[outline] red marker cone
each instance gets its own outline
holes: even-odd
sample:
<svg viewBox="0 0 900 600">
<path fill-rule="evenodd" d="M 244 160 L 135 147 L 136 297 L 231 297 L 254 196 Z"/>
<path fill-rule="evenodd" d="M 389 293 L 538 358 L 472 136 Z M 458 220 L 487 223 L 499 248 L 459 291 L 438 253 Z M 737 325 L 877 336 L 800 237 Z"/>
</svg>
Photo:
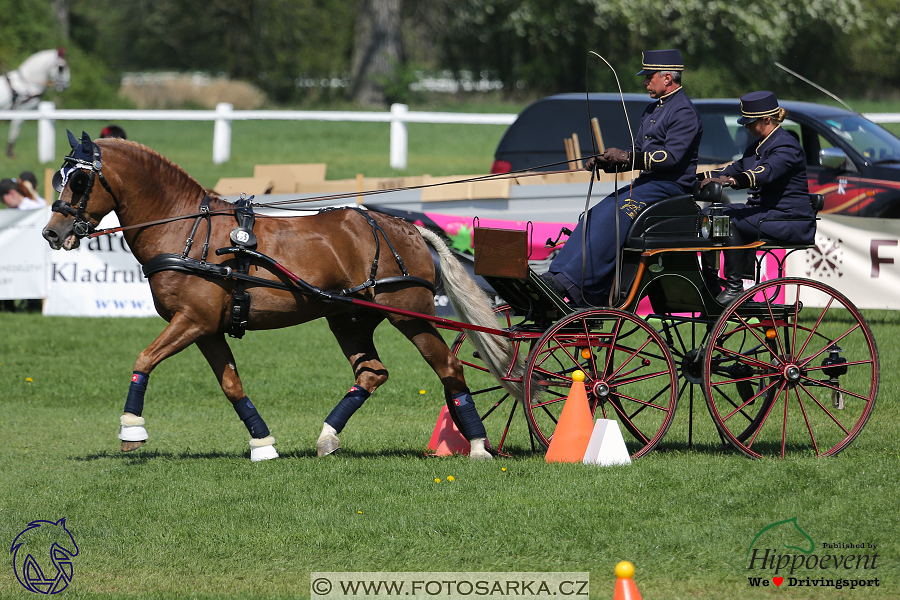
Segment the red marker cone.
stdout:
<svg viewBox="0 0 900 600">
<path fill-rule="evenodd" d="M 468 455 L 470 452 L 470 442 L 461 434 L 450 416 L 448 407 L 444 405 L 441 410 L 435 427 L 433 433 L 429 442 L 428 449 L 434 451 L 434 456 L 446 456 L 456 454 Z"/>
<path fill-rule="evenodd" d="M 642 600 L 633 578 L 635 570 L 633 564 L 627 561 L 621 561 L 615 566 L 616 581 L 613 600 Z"/>
<path fill-rule="evenodd" d="M 547 463 L 558 462 L 582 462 L 593 431 L 593 418 L 591 414 L 583 381 L 586 375 L 581 371 L 576 371 L 572 373 L 573 383 L 554 432 L 545 459 Z"/>
</svg>

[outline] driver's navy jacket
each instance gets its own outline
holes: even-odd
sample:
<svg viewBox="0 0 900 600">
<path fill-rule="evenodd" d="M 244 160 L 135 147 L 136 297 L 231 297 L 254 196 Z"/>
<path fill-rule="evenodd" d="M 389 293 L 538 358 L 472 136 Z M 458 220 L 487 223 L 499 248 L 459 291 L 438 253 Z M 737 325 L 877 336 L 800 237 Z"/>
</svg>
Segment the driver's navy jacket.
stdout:
<svg viewBox="0 0 900 600">
<path fill-rule="evenodd" d="M 681 87 L 660 98 L 646 109 L 641 118 L 641 124 L 634 142 L 633 156 L 636 169 L 642 171 L 640 178 L 644 180 L 669 181 L 679 183 L 686 191 L 691 189 L 695 179 L 699 147 L 702 134 L 702 125 L 698 112 Z"/>
<path fill-rule="evenodd" d="M 812 243 L 815 235 L 815 213 L 810 204 L 806 166 L 806 156 L 797 140 L 784 127 L 778 126 L 765 138 L 749 146 L 742 158 L 723 168 L 706 172 L 701 175 L 706 178 L 724 176 L 732 177 L 737 183 L 737 189 L 749 189 L 748 206 L 758 208 L 751 214 L 743 210 L 740 218 L 760 230 L 768 237 L 779 240 L 801 243 Z"/>
</svg>

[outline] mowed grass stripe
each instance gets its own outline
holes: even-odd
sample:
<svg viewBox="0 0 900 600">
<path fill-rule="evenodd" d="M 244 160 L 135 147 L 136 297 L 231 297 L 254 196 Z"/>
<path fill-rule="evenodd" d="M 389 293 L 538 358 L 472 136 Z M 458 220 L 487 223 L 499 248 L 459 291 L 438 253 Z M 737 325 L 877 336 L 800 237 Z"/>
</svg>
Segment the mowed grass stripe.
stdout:
<svg viewBox="0 0 900 600">
<path fill-rule="evenodd" d="M 896 514 L 897 364 L 888 348 L 899 331 L 892 312 L 868 315 L 883 353 L 883 380 L 878 404 L 868 426 L 850 448 L 832 460 L 805 457 L 757 461 L 714 450 L 715 433 L 702 402 L 694 407 L 696 449 L 686 449 L 687 402 L 682 402 L 672 429 L 659 450 L 627 467 L 605 468 L 545 464 L 540 455 L 476 464 L 463 458 L 429 459 L 423 454 L 443 400 L 436 378 L 411 345 L 388 325 L 378 329 L 377 344 L 392 376 L 346 427 L 342 454 L 323 460 L 314 458 L 314 444 L 323 418 L 348 388 L 352 375 L 323 321 L 271 332 L 252 332 L 231 343 L 247 390 L 275 434 L 282 459 L 250 464 L 246 431 L 224 398 L 200 353 L 193 347 L 161 364 L 151 377 L 145 409 L 151 441 L 132 455 L 118 452 L 117 424 L 135 357 L 164 327 L 161 319 L 74 319 L 0 312 L 0 490 L 0 536 L 9 542 L 32 520 L 66 518 L 82 552 L 75 560 L 74 597 L 135 598 L 283 598 L 307 596 L 311 571 L 590 571 L 592 597 L 611 597 L 615 562 L 626 559 L 636 563 L 638 586 L 644 598 L 771 598 L 772 588 L 749 588 L 747 566 L 746 551 L 755 534 L 768 524 L 795 516 L 816 542 L 854 541 L 879 543 L 878 588 L 852 590 L 853 598 L 886 598 L 900 594 Z M 780 588 L 786 598 L 852 597 L 832 589 Z M 9 562 L 0 579 L 1 597 L 22 597 Z"/>
</svg>

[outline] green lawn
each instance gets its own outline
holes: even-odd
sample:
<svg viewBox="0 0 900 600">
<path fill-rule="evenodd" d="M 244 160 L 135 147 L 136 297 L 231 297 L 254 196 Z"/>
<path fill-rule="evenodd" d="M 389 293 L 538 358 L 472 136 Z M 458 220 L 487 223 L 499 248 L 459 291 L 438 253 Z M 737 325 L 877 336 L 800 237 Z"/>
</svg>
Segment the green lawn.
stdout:
<svg viewBox="0 0 900 600">
<path fill-rule="evenodd" d="M 893 344 L 900 331 L 897 312 L 866 312 L 881 352 L 881 389 L 873 415 L 857 440 L 838 457 L 752 461 L 737 454 L 717 451 L 718 439 L 701 395 L 694 396 L 693 447 L 688 449 L 689 401 L 682 397 L 672 428 L 658 449 L 630 466 L 609 468 L 548 464 L 524 451 L 509 459 L 476 464 L 464 458 L 428 458 L 423 454 L 444 399 L 437 379 L 411 345 L 389 326 L 379 328 L 379 352 L 392 377 L 363 407 L 341 436 L 344 448 L 338 456 L 317 460 L 314 445 L 323 420 L 352 382 L 351 372 L 324 322 L 269 332 L 250 332 L 232 345 L 246 390 L 276 437 L 280 460 L 250 464 L 248 435 L 194 346 L 162 363 L 152 376 L 144 413 L 152 440 L 136 453 L 120 454 L 116 433 L 135 358 L 165 327 L 161 319 L 82 319 L 0 312 L 0 542 L 8 544 L 33 520 L 65 519 L 80 549 L 68 598 L 290 598 L 307 596 L 312 571 L 590 571 L 592 597 L 611 598 L 616 562 L 629 559 L 637 566 L 636 581 L 644 600 L 759 598 L 823 599 L 900 598 L 900 563 L 896 441 L 900 435 L 900 365 Z M 209 187 L 224 176 L 250 176 L 256 163 L 328 162 L 328 179 L 409 174 L 445 175 L 487 172 L 504 126 L 409 125 L 410 167 L 402 174 L 388 168 L 388 124 L 235 122 L 230 163 L 211 166 L 212 123 L 125 123 L 129 136 L 161 151 Z M 747 552 L 756 535 L 768 525 L 794 517 L 824 555 L 823 542 L 878 544 L 878 569 L 840 573 L 845 578 L 878 576 L 881 586 L 861 589 L 751 587 L 747 577 L 774 574 L 748 567 Z M 45 167 L 36 163 L 35 124 L 26 123 L 14 160 L 4 160 L 4 176 Z M 0 598 L 25 598 L 9 557 L 0 571 Z M 65 127 L 96 134 L 105 123 L 57 123 L 57 154 L 65 154 Z M 529 448 L 523 417 L 516 414 L 518 439 L 511 446 Z M 770 540 L 768 547 L 782 549 L 796 540 Z M 860 104 L 859 110 L 878 112 L 899 110 Z M 9 125 L 0 122 L 0 139 Z"/>
<path fill-rule="evenodd" d="M 900 371 L 890 343 L 900 331 L 892 312 L 869 315 L 882 355 L 881 393 L 872 419 L 852 446 L 837 457 L 753 461 L 733 453 L 716 451 L 714 428 L 702 403 L 694 406 L 695 449 L 686 448 L 687 401 L 683 400 L 672 428 L 658 450 L 626 467 L 606 468 L 545 463 L 539 454 L 475 464 L 464 458 L 427 458 L 423 454 L 443 400 L 436 378 L 410 344 L 389 326 L 379 328 L 379 351 L 392 376 L 347 426 L 340 455 L 318 460 L 313 449 L 323 418 L 351 384 L 351 374 L 324 322 L 269 332 L 251 332 L 232 344 L 245 387 L 276 437 L 281 459 L 253 465 L 248 459 L 247 432 L 224 398 L 200 353 L 193 347 L 161 364 L 152 375 L 144 413 L 152 440 L 134 454 L 119 453 L 116 431 L 135 356 L 163 329 L 161 319 L 80 319 L 0 312 L 0 533 L 7 544 L 33 519 L 65 519 L 80 549 L 69 597 L 136 598 L 285 598 L 307 596 L 311 571 L 590 571 L 592 598 L 611 598 L 616 562 L 630 559 L 637 567 L 636 581 L 644 600 L 699 598 L 772 598 L 773 588 L 750 588 L 748 576 L 772 576 L 774 571 L 748 570 L 747 552 L 757 533 L 770 524 L 793 517 L 817 545 L 834 542 L 879 544 L 877 569 L 840 573 L 845 578 L 878 576 L 881 586 L 863 589 L 779 588 L 783 598 L 891 598 L 900 595 L 897 447 L 900 414 L 896 402 Z M 24 598 L 9 561 L 0 570 L 0 597 Z"/>
</svg>

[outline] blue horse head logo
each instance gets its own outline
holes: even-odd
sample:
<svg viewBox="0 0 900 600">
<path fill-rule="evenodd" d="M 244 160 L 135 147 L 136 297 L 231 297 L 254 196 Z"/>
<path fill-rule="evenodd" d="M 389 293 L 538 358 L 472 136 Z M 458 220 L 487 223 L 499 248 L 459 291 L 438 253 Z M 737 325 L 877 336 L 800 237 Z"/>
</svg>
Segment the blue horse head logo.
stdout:
<svg viewBox="0 0 900 600">
<path fill-rule="evenodd" d="M 32 521 L 26 529 L 17 535 L 11 546 L 11 550 L 16 577 L 23 587 L 32 592 L 44 594 L 57 594 L 68 586 L 73 576 L 72 559 L 77 556 L 79 551 L 72 535 L 66 527 L 65 517 L 55 522 L 42 520 Z M 49 568 L 50 563 L 56 570 Z M 49 563 L 46 558 L 49 554 Z"/>
</svg>

